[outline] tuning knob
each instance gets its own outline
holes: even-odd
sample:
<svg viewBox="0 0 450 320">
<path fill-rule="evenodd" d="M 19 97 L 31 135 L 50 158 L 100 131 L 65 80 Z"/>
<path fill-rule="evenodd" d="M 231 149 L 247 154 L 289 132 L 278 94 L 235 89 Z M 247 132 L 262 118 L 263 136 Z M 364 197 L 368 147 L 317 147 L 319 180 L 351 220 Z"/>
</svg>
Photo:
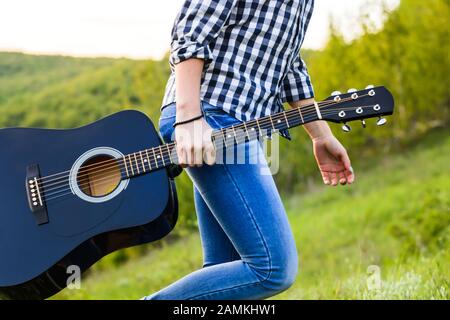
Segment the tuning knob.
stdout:
<svg viewBox="0 0 450 320">
<path fill-rule="evenodd" d="M 379 117 L 378 121 L 376 122 L 377 126 L 382 126 L 386 124 L 387 122 L 387 120 L 385 118 Z"/>
<path fill-rule="evenodd" d="M 331 93 L 331 96 L 337 96 L 343 94 L 339 91 L 335 91 Z"/>
<path fill-rule="evenodd" d="M 343 131 L 348 133 L 349 132 L 351 131 L 351 127 L 349 125 L 345 124 L 342 126 L 342 129 Z"/>
<path fill-rule="evenodd" d="M 364 119 L 362 120 L 361 121 L 362 127 L 365 128 L 366 128 L 366 123 Z"/>
<path fill-rule="evenodd" d="M 368 85 L 365 89 L 367 90 L 375 88 L 375 86 L 373 85 Z"/>
<path fill-rule="evenodd" d="M 353 88 L 350 89 L 346 92 L 351 93 L 357 92 L 357 89 Z"/>
</svg>

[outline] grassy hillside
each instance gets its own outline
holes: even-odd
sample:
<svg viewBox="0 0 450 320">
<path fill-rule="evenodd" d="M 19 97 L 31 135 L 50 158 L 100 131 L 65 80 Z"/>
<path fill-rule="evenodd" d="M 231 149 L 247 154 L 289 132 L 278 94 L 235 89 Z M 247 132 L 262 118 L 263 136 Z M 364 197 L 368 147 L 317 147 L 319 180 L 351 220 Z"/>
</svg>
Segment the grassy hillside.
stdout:
<svg viewBox="0 0 450 320">
<path fill-rule="evenodd" d="M 326 188 L 318 187 L 316 191 L 285 199 L 291 224 L 294 231 L 301 262 L 299 275 L 294 287 L 275 298 L 286 299 L 372 299 L 376 298 L 411 299 L 449 299 L 450 261 L 449 243 L 450 232 L 450 131 L 442 130 L 429 135 L 410 151 L 386 157 L 379 157 L 355 164 L 358 179 L 356 184 L 348 188 Z M 131 261 L 120 267 L 96 272 L 83 279 L 81 291 L 66 289 L 54 298 L 59 299 L 135 299 L 155 291 L 196 269 L 201 267 L 202 261 L 199 237 L 196 233 L 181 240 L 149 253 L 145 256 Z M 367 290 L 368 268 L 373 265 L 379 266 L 381 272 L 382 290 Z M 99 264 L 109 265 L 111 255 Z"/>
</svg>

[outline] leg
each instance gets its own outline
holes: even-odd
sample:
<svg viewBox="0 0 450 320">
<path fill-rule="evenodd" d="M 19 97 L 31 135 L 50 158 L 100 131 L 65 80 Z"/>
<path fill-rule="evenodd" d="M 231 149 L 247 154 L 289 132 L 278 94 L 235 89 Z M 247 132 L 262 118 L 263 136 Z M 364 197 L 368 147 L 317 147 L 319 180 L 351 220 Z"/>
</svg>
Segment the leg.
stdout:
<svg viewBox="0 0 450 320">
<path fill-rule="evenodd" d="M 211 167 L 191 168 L 187 170 L 200 194 L 229 239 L 230 239 L 240 256 L 242 260 L 220 263 L 194 272 L 147 298 L 149 299 L 256 299 L 267 298 L 288 288 L 295 281 L 298 265 L 297 255 L 295 244 L 285 211 L 272 177 L 268 175 L 262 175 L 261 170 L 268 167 L 264 160 L 260 159 L 258 164 L 221 164 L 217 164 Z M 252 142 L 246 146 L 261 159 L 262 155 L 261 148 L 257 142 Z"/>
<path fill-rule="evenodd" d="M 212 213 L 199 192 L 195 186 L 194 189 L 194 198 L 200 235 L 202 244 L 203 254 L 203 267 L 206 267 L 226 262 L 228 262 L 240 259 L 240 257 L 230 240 Z"/>
</svg>

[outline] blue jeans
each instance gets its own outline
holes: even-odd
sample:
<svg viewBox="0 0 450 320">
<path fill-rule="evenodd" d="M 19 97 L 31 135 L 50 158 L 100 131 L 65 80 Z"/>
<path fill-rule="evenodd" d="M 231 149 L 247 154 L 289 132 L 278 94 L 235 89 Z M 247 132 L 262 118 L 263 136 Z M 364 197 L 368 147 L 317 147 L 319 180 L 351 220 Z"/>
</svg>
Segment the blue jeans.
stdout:
<svg viewBox="0 0 450 320">
<path fill-rule="evenodd" d="M 246 159 L 245 164 L 225 163 L 185 169 L 194 184 L 194 193 L 196 210 L 203 251 L 203 268 L 192 273 L 144 299 L 172 299 L 176 300 L 193 299 L 262 299 L 272 296 L 285 290 L 292 285 L 296 278 L 298 267 L 298 260 L 296 246 L 282 202 L 272 176 L 268 172 L 261 145 L 257 140 L 244 145 Z M 207 122 L 214 129 L 230 126 L 240 122 L 218 108 L 203 102 L 202 107 Z M 173 124 L 175 120 L 175 103 L 163 109 L 160 120 L 160 132 L 166 143 L 173 140 Z"/>
</svg>

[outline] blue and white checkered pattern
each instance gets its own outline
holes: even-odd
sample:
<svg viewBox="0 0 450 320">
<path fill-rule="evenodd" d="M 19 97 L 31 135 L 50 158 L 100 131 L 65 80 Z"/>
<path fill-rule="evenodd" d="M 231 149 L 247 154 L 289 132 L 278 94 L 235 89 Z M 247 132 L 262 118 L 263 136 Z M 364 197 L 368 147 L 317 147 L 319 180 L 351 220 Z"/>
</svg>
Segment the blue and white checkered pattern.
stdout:
<svg viewBox="0 0 450 320">
<path fill-rule="evenodd" d="M 224 110 L 239 120 L 246 121 L 282 111 L 282 102 L 291 102 L 313 97 L 314 93 L 305 64 L 299 55 L 301 45 L 313 11 L 314 0 L 186 0 L 176 19 L 172 32 L 170 63 L 172 71 L 166 89 L 162 107 L 176 101 L 174 65 L 190 58 L 200 58 L 205 60 L 205 71 L 201 86 L 201 99 Z"/>
</svg>

